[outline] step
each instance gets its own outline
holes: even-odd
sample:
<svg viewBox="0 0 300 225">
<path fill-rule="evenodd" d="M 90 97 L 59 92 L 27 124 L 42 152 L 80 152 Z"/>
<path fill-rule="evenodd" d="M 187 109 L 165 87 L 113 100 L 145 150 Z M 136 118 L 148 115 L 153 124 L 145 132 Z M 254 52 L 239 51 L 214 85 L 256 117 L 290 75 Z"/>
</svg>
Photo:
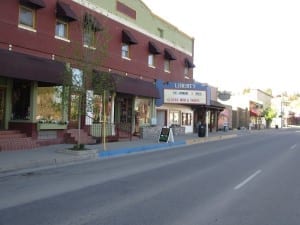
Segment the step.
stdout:
<svg viewBox="0 0 300 225">
<path fill-rule="evenodd" d="M 32 137 L 27 137 L 25 133 L 21 133 L 20 131 L 16 130 L 1 130 L 0 133 L 0 151 L 22 150 L 26 149 L 30 149 L 35 148 L 39 146 L 36 142 L 36 141 L 31 138 Z"/>
<path fill-rule="evenodd" d="M 35 141 L 28 137 L 24 138 L 13 139 L 5 139 L 1 140 L 0 145 L 0 150 L 2 151 L 19 150 L 30 149 L 35 148 L 40 146 L 35 142 Z"/>
<path fill-rule="evenodd" d="M 12 134 L 16 133 L 20 133 L 20 131 L 18 130 L 0 130 L 0 135 Z"/>
<path fill-rule="evenodd" d="M 75 144 L 77 143 L 79 138 L 78 129 L 68 129 L 65 135 L 65 141 L 66 143 Z M 95 144 L 96 142 L 97 141 L 90 136 L 83 130 L 80 130 L 80 143 L 85 144 Z"/>
<path fill-rule="evenodd" d="M 12 133 L 8 134 L 0 134 L 0 140 L 3 141 L 1 140 L 6 139 L 11 138 L 9 139 L 22 138 L 27 136 L 23 133 Z"/>
</svg>

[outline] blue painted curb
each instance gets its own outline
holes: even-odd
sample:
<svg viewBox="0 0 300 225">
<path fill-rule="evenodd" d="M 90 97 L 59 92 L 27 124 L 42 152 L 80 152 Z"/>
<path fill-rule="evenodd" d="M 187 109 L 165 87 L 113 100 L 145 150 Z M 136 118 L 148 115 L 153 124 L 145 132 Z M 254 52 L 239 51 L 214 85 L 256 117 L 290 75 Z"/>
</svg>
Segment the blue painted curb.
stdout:
<svg viewBox="0 0 300 225">
<path fill-rule="evenodd" d="M 140 152 L 152 150 L 157 150 L 161 149 L 162 150 L 168 148 L 172 148 L 170 147 L 185 145 L 186 143 L 186 141 L 176 141 L 178 142 L 170 143 L 161 143 L 146 145 L 134 147 L 124 148 L 113 150 L 103 151 L 98 154 L 99 158 L 103 158 L 108 157 L 123 155 L 131 153 L 135 153 Z"/>
</svg>

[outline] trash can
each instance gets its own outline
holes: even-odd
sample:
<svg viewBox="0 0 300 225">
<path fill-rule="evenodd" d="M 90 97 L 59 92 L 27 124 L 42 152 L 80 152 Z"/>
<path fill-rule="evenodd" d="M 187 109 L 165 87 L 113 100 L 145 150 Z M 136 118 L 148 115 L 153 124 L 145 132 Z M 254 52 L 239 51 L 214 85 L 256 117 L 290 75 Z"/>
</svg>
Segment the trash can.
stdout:
<svg viewBox="0 0 300 225">
<path fill-rule="evenodd" d="M 205 125 L 201 124 L 200 126 L 199 124 L 198 131 L 198 137 L 205 137 L 206 131 Z"/>
</svg>

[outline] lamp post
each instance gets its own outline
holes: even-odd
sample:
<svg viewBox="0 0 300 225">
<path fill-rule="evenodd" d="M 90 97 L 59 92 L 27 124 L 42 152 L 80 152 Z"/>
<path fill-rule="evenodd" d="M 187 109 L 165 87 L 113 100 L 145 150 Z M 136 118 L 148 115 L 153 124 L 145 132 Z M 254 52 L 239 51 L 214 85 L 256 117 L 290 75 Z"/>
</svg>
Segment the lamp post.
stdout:
<svg viewBox="0 0 300 225">
<path fill-rule="evenodd" d="M 283 99 L 281 95 L 281 107 L 280 112 L 281 124 L 281 128 L 283 128 Z"/>
<path fill-rule="evenodd" d="M 206 112 L 206 137 L 208 137 L 208 121 L 209 123 L 208 118 L 209 114 L 207 110 Z"/>
</svg>

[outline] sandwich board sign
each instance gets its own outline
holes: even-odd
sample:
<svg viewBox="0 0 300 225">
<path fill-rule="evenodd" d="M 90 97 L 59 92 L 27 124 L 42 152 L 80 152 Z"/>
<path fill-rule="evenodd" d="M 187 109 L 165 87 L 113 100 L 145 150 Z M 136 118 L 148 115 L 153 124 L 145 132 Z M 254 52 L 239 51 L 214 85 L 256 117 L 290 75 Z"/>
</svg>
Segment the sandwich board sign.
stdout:
<svg viewBox="0 0 300 225">
<path fill-rule="evenodd" d="M 174 138 L 173 133 L 171 128 L 163 127 L 161 130 L 159 138 L 159 142 L 174 142 Z"/>
</svg>

